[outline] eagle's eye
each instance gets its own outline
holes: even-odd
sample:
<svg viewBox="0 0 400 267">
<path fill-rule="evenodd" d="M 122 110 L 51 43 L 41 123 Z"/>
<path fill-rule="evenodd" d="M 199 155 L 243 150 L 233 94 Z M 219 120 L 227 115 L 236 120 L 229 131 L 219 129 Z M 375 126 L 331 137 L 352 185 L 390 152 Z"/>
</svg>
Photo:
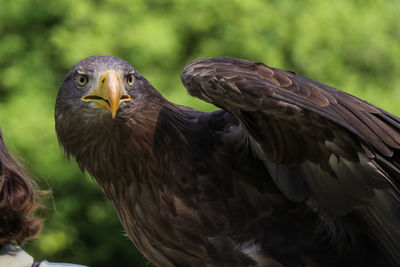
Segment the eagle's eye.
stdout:
<svg viewBox="0 0 400 267">
<path fill-rule="evenodd" d="M 76 78 L 76 82 L 79 87 L 84 87 L 88 84 L 89 80 L 88 76 L 84 72 L 78 71 L 77 77 Z"/>
<path fill-rule="evenodd" d="M 126 82 L 129 87 L 132 87 L 134 83 L 135 79 L 134 78 L 134 74 L 135 73 L 131 72 L 127 75 L 126 80 Z"/>
</svg>

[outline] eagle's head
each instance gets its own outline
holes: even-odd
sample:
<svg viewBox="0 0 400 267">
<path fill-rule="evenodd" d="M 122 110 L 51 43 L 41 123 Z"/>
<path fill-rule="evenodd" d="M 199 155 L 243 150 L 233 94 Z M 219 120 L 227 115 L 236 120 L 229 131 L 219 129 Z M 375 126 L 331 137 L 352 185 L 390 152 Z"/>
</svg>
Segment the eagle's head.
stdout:
<svg viewBox="0 0 400 267">
<path fill-rule="evenodd" d="M 146 89 L 150 84 L 128 63 L 122 59 L 110 56 L 93 56 L 82 60 L 74 65 L 67 74 L 59 91 L 56 104 L 56 122 L 57 116 L 61 116 L 67 112 L 94 120 L 99 117 L 105 117 L 108 119 L 115 119 L 120 114 L 127 110 L 135 104 L 138 105 L 144 102 L 140 99 L 146 96 Z"/>
</svg>

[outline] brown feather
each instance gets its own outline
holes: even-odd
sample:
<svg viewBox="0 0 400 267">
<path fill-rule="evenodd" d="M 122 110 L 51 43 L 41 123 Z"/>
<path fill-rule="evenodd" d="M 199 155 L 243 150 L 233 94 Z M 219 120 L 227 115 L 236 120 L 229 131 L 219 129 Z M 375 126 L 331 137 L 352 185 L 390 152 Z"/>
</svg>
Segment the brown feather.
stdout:
<svg viewBox="0 0 400 267">
<path fill-rule="evenodd" d="M 67 75 L 61 88 L 56 103 L 56 131 L 67 155 L 75 158 L 81 168 L 93 176 L 116 207 L 120 220 L 133 243 L 157 266 L 264 266 L 271 264 L 286 266 L 375 266 L 382 263 L 395 266 L 400 257 L 400 239 L 398 218 L 400 173 L 399 152 L 400 121 L 397 117 L 343 92 L 293 73 L 267 67 L 263 64 L 232 58 L 212 58 L 193 62 L 184 69 L 182 80 L 190 94 L 224 109 L 207 113 L 170 103 L 159 94 L 144 77 L 123 60 L 107 56 L 99 56 L 86 59 L 76 64 Z M 131 99 L 120 107 L 114 120 L 107 110 L 95 108 L 80 100 L 84 91 L 75 84 L 77 70 L 86 70 L 88 74 L 113 69 L 121 75 L 134 72 L 135 82 L 132 88 L 125 88 Z"/>
</svg>

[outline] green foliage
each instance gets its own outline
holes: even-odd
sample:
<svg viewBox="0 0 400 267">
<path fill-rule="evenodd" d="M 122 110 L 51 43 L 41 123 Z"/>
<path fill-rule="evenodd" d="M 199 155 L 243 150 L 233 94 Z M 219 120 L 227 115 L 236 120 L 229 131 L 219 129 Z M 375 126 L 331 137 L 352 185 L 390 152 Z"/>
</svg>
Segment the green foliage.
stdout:
<svg viewBox="0 0 400 267">
<path fill-rule="evenodd" d="M 400 114 L 398 102 L 400 98 L 400 29 L 398 21 L 400 14 L 400 2 L 392 0 L 348 0 L 326 1 L 313 0 L 297 1 L 283 0 L 269 1 L 209 0 L 195 1 L 173 0 L 139 0 L 133 1 L 113 0 L 20 0 L 10 1 L 0 0 L 0 122 L 7 144 L 24 162 L 41 187 L 52 189 L 52 197 L 47 201 L 41 215 L 47 219 L 41 237 L 29 243 L 26 249 L 38 259 L 79 263 L 94 266 L 144 266 L 147 262 L 124 235 L 112 206 L 103 196 L 101 191 L 91 178 L 82 174 L 74 162 L 68 163 L 58 145 L 54 129 L 53 108 L 58 88 L 65 74 L 74 63 L 88 56 L 99 54 L 108 54 L 121 57 L 130 62 L 145 76 L 171 101 L 211 111 L 212 106 L 189 97 L 180 83 L 179 75 L 184 65 L 193 59 L 216 56 L 235 56 L 263 62 L 271 66 L 292 70 L 309 77 L 348 91 L 396 114 Z"/>
</svg>

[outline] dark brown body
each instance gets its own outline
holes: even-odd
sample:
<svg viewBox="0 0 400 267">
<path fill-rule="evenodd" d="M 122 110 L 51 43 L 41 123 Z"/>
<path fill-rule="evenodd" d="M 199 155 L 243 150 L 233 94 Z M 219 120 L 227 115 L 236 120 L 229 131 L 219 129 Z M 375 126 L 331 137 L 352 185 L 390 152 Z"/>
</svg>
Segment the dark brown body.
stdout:
<svg viewBox="0 0 400 267">
<path fill-rule="evenodd" d="M 136 129 L 117 121 L 110 121 L 114 139 L 124 144 L 115 154 L 102 153 L 101 144 L 93 144 L 91 153 L 97 160 L 86 163 L 85 168 L 95 177 L 105 177 L 109 171 L 112 176 L 110 180 L 97 180 L 109 198 L 113 201 L 122 223 L 129 237 L 148 259 L 159 266 L 257 266 L 254 260 L 242 251 L 251 248 L 255 245 L 260 247 L 252 253 L 259 255 L 261 266 L 297 266 L 301 264 L 307 266 L 376 266 L 382 257 L 369 240 L 361 232 L 357 225 L 354 230 L 360 232 L 358 237 L 363 241 L 363 248 L 344 232 L 336 236 L 338 243 L 330 242 L 331 234 L 322 227 L 325 222 L 303 204 L 293 203 L 285 198 L 270 178 L 266 177 L 267 171 L 262 163 L 254 154 L 238 134 L 236 122 L 223 110 L 208 114 L 176 106 L 160 109 L 153 131 L 145 135 L 137 135 Z M 147 155 L 137 154 L 131 151 L 132 147 L 149 147 L 147 151 L 140 150 Z M 114 162 L 111 170 L 100 167 L 107 165 L 106 161 Z M 100 136 L 96 133 L 98 141 L 106 140 L 108 136 Z M 127 179 L 121 174 L 131 172 L 131 179 Z M 340 221 L 335 227 L 343 227 L 345 222 Z M 132 162 L 125 159 L 132 159 L 136 168 L 131 169 Z M 176 140 L 182 140 L 177 147 Z M 339 232 L 346 229 L 335 229 Z M 84 143 L 76 145 L 82 147 Z"/>
<path fill-rule="evenodd" d="M 143 77 L 137 75 L 135 85 L 137 89 L 129 92 L 133 100 L 120 110 L 114 120 L 106 110 L 78 108 L 70 104 L 70 93 L 67 89 L 74 72 L 74 67 L 66 78 L 57 100 L 56 109 L 56 128 L 60 141 L 68 155 L 75 157 L 79 165 L 96 179 L 106 194 L 113 202 L 129 237 L 148 259 L 159 266 L 380 266 L 395 265 L 397 249 L 387 237 L 390 232 L 394 241 L 397 237 L 397 202 L 390 197 L 392 188 L 382 179 L 388 169 L 377 169 L 366 164 L 376 163 L 372 156 L 375 150 L 366 152 L 364 137 L 319 115 L 306 113 L 303 106 L 282 105 L 267 117 L 252 104 L 248 111 L 239 110 L 236 105 L 211 113 L 205 113 L 170 103 L 160 96 Z M 191 94 L 201 97 L 209 92 L 192 83 Z M 382 219 L 380 226 L 376 226 L 374 216 Z M 101 62 L 101 58 L 88 62 L 92 64 Z M 310 124 L 295 125 L 309 119 Z M 250 72 L 256 67 L 247 62 Z M 236 100 L 228 94 L 223 99 Z M 341 150 L 330 143 L 340 144 Z M 335 154 L 338 160 L 333 159 L 330 154 Z M 283 151 L 292 147 L 293 152 Z M 224 106 L 226 100 L 217 105 Z M 357 156 L 364 152 L 368 156 Z M 260 85 L 255 83 L 253 89 Z"/>
</svg>

